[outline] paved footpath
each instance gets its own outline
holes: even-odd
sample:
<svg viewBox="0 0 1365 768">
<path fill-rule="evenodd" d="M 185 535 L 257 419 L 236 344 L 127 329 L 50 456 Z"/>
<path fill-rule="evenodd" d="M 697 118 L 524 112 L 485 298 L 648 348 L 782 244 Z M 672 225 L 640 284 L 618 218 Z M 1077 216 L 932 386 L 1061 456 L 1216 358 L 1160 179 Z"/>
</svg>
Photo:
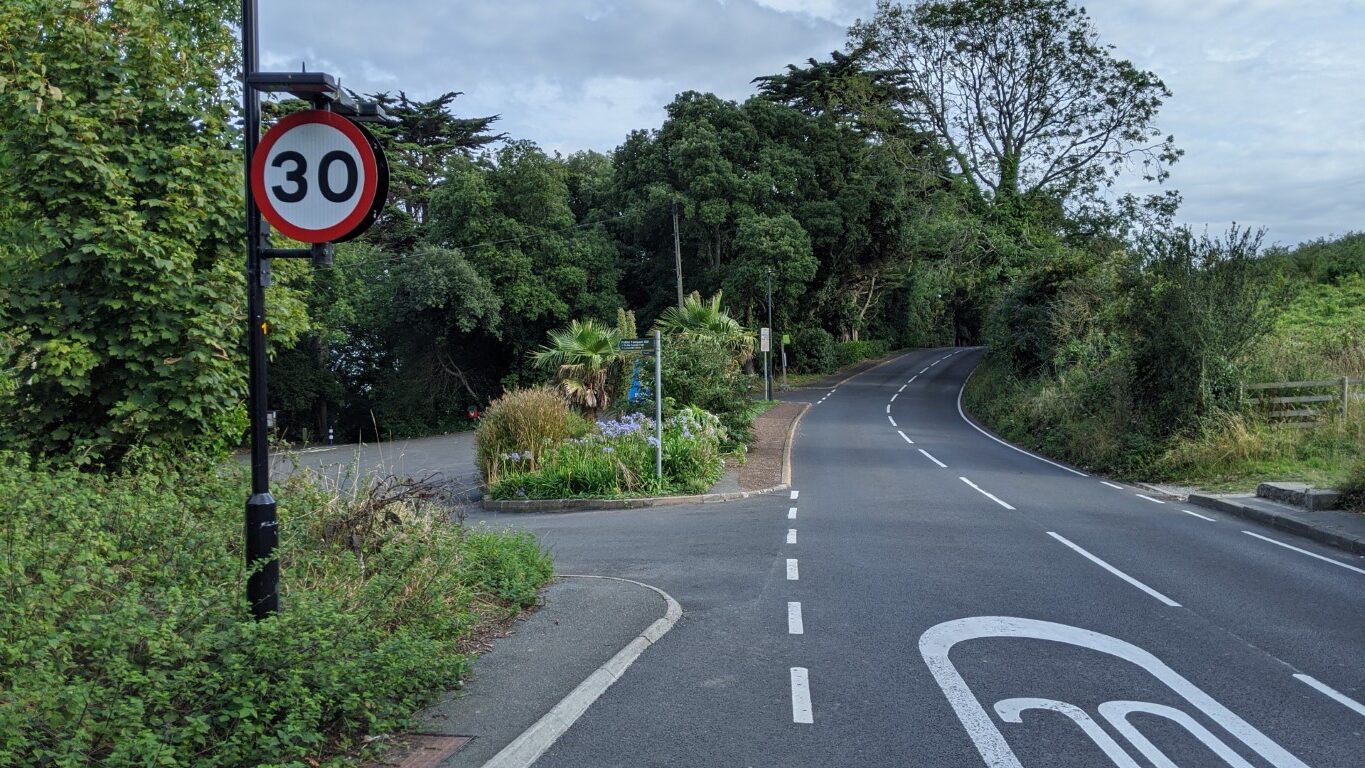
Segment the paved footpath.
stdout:
<svg viewBox="0 0 1365 768">
<path fill-rule="evenodd" d="M 667 766 L 1198 767 L 1355 768 L 1365 762 L 1365 560 L 1249 521 L 1186 505 L 1032 456 L 993 438 L 960 415 L 959 393 L 980 351 L 937 349 L 914 352 L 829 389 L 800 393 L 815 404 L 797 431 L 792 494 L 716 505 L 562 514 L 481 516 L 497 525 L 523 524 L 541 534 L 562 571 L 627 577 L 658 586 L 681 602 L 685 614 L 535 765 L 549 767 Z"/>
</svg>

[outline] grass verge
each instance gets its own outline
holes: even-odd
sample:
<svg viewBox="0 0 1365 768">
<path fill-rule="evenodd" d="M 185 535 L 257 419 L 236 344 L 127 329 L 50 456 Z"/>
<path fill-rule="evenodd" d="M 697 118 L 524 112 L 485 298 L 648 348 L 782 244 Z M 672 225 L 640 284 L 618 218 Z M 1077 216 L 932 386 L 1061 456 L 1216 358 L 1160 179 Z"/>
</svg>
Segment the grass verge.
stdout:
<svg viewBox="0 0 1365 768">
<path fill-rule="evenodd" d="M 0 765 L 206 766 L 347 764 L 374 735 L 401 728 L 413 711 L 464 678 L 472 661 L 467 645 L 476 633 L 531 606 L 552 574 L 552 561 L 530 535 L 455 526 L 420 486 L 388 481 L 342 497 L 295 479 L 279 488 L 282 612 L 268 621 L 251 621 L 243 593 L 242 518 L 246 486 L 238 466 L 155 467 L 110 477 L 29 464 L 23 457 L 0 454 L 0 502 L 8 512 L 0 540 L 0 590 Z"/>
</svg>

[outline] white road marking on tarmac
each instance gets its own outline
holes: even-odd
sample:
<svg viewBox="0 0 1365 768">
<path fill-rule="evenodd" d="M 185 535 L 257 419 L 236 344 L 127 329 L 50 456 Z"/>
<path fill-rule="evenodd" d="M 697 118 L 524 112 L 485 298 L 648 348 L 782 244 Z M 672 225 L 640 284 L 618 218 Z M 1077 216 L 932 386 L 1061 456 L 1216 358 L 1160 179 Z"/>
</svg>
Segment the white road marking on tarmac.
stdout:
<svg viewBox="0 0 1365 768">
<path fill-rule="evenodd" d="M 799 723 L 813 724 L 813 714 L 809 690 L 808 669 L 800 667 L 794 667 L 790 669 L 793 722 Z"/>
<path fill-rule="evenodd" d="M 1120 490 L 1124 490 L 1124 486 L 1110 482 L 1106 481 L 1100 481 L 1102 484 L 1112 488 Z"/>
<path fill-rule="evenodd" d="M 908 384 L 902 384 L 897 393 L 898 394 L 904 391 Z"/>
<path fill-rule="evenodd" d="M 891 411 L 891 407 L 889 403 L 886 407 L 886 412 L 889 414 Z"/>
<path fill-rule="evenodd" d="M 795 519 L 797 515 L 797 507 L 790 507 L 787 515 L 788 519 Z"/>
<path fill-rule="evenodd" d="M 988 768 L 1023 768 L 1021 763 L 988 711 L 949 656 L 958 644 L 981 639 L 1010 639 L 1041 640 L 1105 655 L 1114 661 L 1128 663 L 1148 673 L 1182 704 L 1175 721 L 1211 748 L 1203 733 L 1190 730 L 1191 712 L 1199 714 L 1235 738 L 1270 765 L 1280 768 L 1308 768 L 1305 764 L 1147 650 L 1114 637 L 1063 624 L 1005 616 L 980 616 L 949 621 L 932 627 L 921 636 L 918 645 L 922 657 Z M 1099 704 L 1100 714 L 1121 732 L 1113 718 L 1140 711 L 1171 719 L 1173 708 L 1141 702 L 1116 701 Z M 1009 699 L 996 703 L 995 708 L 1005 722 L 1019 722 L 1014 716 L 1026 703 L 1035 706 L 1044 700 Z M 1150 760 L 1156 757 L 1155 750 L 1144 751 Z M 1170 768 L 1175 764 L 1169 762 L 1157 764 Z"/>
<path fill-rule="evenodd" d="M 799 494 L 799 490 L 792 490 L 790 493 L 790 498 L 794 500 L 798 498 Z"/>
<path fill-rule="evenodd" d="M 798 635 L 803 634 L 803 622 L 801 602 L 788 602 L 788 620 L 789 634 Z"/>
<path fill-rule="evenodd" d="M 1014 510 L 1015 508 L 997 497 L 981 488 L 964 476 L 959 479 L 971 487 L 989 498 L 1006 509 Z"/>
<path fill-rule="evenodd" d="M 937 360 L 936 360 L 930 364 L 930 368 L 931 367 L 935 366 L 941 362 L 941 359 Z"/>
<path fill-rule="evenodd" d="M 1365 706 L 1306 674 L 1294 674 L 1293 677 L 1316 689 L 1320 692 L 1359 714 L 1365 717 Z"/>
<path fill-rule="evenodd" d="M 1212 522 L 1216 522 L 1215 519 L 1192 511 L 1187 509 L 1181 509 L 1182 512 L 1204 520 Z"/>
<path fill-rule="evenodd" d="M 896 393 L 891 396 L 890 401 L 893 403 L 898 396 L 899 392 Z"/>
<path fill-rule="evenodd" d="M 917 379 L 917 375 L 910 377 L 912 378 L 907 381 L 907 384 L 912 383 Z"/>
<path fill-rule="evenodd" d="M 898 425 L 890 415 L 886 416 L 893 427 L 897 427 Z"/>
<path fill-rule="evenodd" d="M 1327 562 L 1358 573 L 1365 574 L 1365 570 L 1294 546 L 1269 538 L 1253 532 L 1244 530 L 1243 533 L 1273 544 L 1280 546 L 1322 561 Z"/>
<path fill-rule="evenodd" d="M 786 561 L 786 574 L 787 580 L 799 580 L 798 560 L 794 558 L 788 558 Z"/>
<path fill-rule="evenodd" d="M 917 375 L 921 375 L 927 372 L 928 368 L 927 366 L 921 370 Z"/>
<path fill-rule="evenodd" d="M 1154 498 L 1143 494 L 1134 494 L 1139 498 L 1155 503 L 1160 504 L 1165 504 L 1166 502 Z"/>
<path fill-rule="evenodd" d="M 797 544 L 797 529 L 789 529 L 787 533 L 786 542 L 788 544 Z"/>
<path fill-rule="evenodd" d="M 957 398 L 957 410 L 962 419 L 979 432 L 994 441 L 1011 449 L 1068 472 L 1084 477 L 1089 477 L 1086 473 L 1071 468 L 1037 455 L 1018 447 L 991 434 L 977 425 L 965 415 L 962 406 L 962 393 L 966 385 L 966 380 L 959 390 Z"/>
<path fill-rule="evenodd" d="M 1180 604 L 1123 572 L 1055 532 L 1048 531 L 1047 534 L 1116 576 L 1129 583 L 1168 606 L 1173 607 L 1180 607 Z"/>
<path fill-rule="evenodd" d="M 927 458 L 931 461 L 936 464 L 941 468 L 946 468 L 946 465 L 937 459 L 922 448 L 918 451 L 921 453 Z"/>
<path fill-rule="evenodd" d="M 906 435 L 903 431 L 897 430 L 899 435 L 908 443 L 913 445 L 914 441 Z"/>
</svg>

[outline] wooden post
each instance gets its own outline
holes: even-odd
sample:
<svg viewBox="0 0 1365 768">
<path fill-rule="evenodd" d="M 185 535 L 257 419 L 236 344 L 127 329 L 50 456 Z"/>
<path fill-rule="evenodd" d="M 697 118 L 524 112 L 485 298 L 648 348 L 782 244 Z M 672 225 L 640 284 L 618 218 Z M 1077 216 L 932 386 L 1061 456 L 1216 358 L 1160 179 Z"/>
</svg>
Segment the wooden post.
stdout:
<svg viewBox="0 0 1365 768">
<path fill-rule="evenodd" d="M 1343 422 L 1349 418 L 1349 404 L 1350 396 L 1349 383 L 1350 381 L 1349 376 L 1343 376 L 1341 384 L 1342 386 L 1342 410 Z"/>
</svg>

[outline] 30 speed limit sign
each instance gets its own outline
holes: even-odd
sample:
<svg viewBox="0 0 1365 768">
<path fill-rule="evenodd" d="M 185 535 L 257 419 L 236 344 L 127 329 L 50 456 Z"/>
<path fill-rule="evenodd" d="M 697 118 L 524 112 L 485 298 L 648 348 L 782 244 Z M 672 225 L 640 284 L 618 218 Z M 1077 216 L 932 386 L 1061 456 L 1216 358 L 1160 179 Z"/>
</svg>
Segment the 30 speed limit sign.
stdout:
<svg viewBox="0 0 1365 768">
<path fill-rule="evenodd" d="M 303 243 L 343 242 L 360 234 L 373 222 L 387 195 L 387 167 L 380 147 L 364 128 L 337 114 L 321 110 L 307 110 L 284 117 L 264 135 L 252 161 L 251 190 L 262 215 L 279 232 Z"/>
</svg>

